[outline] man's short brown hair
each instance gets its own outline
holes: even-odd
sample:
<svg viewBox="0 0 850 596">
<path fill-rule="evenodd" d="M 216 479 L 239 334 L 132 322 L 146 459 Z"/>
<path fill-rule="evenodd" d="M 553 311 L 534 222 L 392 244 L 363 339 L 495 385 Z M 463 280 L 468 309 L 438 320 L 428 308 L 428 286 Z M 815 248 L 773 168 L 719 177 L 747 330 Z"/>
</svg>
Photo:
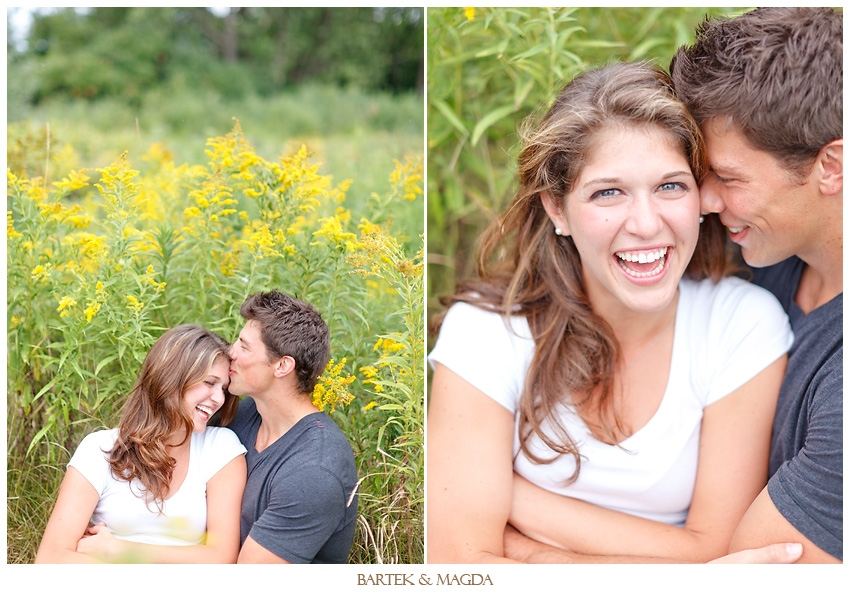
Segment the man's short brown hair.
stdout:
<svg viewBox="0 0 850 596">
<path fill-rule="evenodd" d="M 705 20 L 697 27 L 695 44 L 679 49 L 669 66 L 676 92 L 701 125 L 711 119 L 725 120 L 744 135 L 755 148 L 769 152 L 797 175 L 807 175 L 820 149 L 834 140 L 843 138 L 843 69 L 842 14 L 830 8 L 810 8 L 774 7 L 754 10 L 732 19 Z"/>
<path fill-rule="evenodd" d="M 257 321 L 261 330 L 261 338 L 269 355 L 274 360 L 288 355 L 294 359 L 299 388 L 303 392 L 311 394 L 319 376 L 324 372 L 330 357 L 330 336 L 328 327 L 318 312 L 312 305 L 274 290 L 269 292 L 253 294 L 247 298 L 240 308 L 240 313 L 245 319 Z"/>
</svg>

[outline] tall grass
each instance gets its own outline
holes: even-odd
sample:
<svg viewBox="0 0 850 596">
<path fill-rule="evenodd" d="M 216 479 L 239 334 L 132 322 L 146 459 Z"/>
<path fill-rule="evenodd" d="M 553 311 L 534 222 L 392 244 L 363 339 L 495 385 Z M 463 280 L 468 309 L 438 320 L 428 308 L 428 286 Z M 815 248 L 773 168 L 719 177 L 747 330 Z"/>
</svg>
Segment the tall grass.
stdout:
<svg viewBox="0 0 850 596">
<path fill-rule="evenodd" d="M 276 288 L 316 305 L 331 328 L 333 360 L 314 391 L 314 403 L 332 415 L 351 441 L 360 475 L 360 517 L 351 562 L 422 563 L 422 343 L 422 159 L 414 125 L 405 125 L 404 139 L 385 144 L 367 130 L 317 143 L 334 164 L 321 166 L 310 149 L 267 134 L 262 141 L 281 150 L 276 161 L 269 161 L 250 143 L 240 123 L 228 122 L 230 133 L 200 141 L 201 149 L 180 149 L 198 160 L 180 161 L 168 143 L 155 142 L 139 150 L 155 133 L 122 124 L 109 133 L 91 124 L 91 113 L 72 126 L 78 106 L 63 106 L 50 113 L 50 142 L 46 123 L 9 126 L 7 189 L 7 370 L 7 562 L 31 563 L 70 455 L 86 432 L 115 425 L 122 402 L 150 345 L 167 327 L 195 321 L 231 340 L 242 325 L 237 309 L 248 293 Z M 176 145 L 189 148 L 194 135 L 176 136 Z M 353 173 L 351 178 L 324 173 L 334 167 Z M 103 162 L 102 151 L 115 151 Z"/>
</svg>

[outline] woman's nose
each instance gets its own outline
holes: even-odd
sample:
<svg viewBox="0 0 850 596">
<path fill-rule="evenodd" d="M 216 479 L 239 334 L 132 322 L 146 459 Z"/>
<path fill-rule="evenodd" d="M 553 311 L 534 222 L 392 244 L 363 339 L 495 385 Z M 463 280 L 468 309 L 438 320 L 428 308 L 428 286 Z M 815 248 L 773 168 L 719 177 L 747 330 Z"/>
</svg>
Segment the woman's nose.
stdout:
<svg viewBox="0 0 850 596">
<path fill-rule="evenodd" d="M 648 197 L 637 197 L 631 203 L 626 224 L 626 231 L 637 236 L 647 238 L 652 238 L 661 230 L 663 226 L 661 214 L 659 210 L 660 205 Z"/>
</svg>

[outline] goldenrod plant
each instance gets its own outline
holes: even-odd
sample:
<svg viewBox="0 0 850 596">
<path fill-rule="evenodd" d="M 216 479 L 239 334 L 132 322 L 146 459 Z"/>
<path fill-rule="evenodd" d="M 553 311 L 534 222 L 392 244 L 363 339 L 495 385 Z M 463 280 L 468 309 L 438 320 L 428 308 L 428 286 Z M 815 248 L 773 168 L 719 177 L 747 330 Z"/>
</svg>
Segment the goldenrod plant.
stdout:
<svg viewBox="0 0 850 596">
<path fill-rule="evenodd" d="M 123 153 L 104 167 L 54 172 L 52 181 L 7 170 L 8 513 L 8 563 L 31 562 L 68 459 L 82 437 L 94 429 L 114 427 L 123 400 L 149 347 L 167 329 L 183 323 L 198 323 L 233 341 L 243 323 L 238 308 L 248 294 L 275 288 L 315 305 L 330 326 L 332 359 L 313 392 L 314 403 L 333 417 L 352 442 L 360 477 L 360 518 L 351 563 L 423 563 L 423 243 L 422 229 L 395 229 L 392 214 L 422 209 L 422 156 L 400 156 L 386 164 L 386 183 L 359 200 L 360 212 L 353 213 L 346 200 L 353 180 L 336 181 L 315 162 L 307 145 L 271 161 L 256 154 L 237 121 L 227 135 L 207 139 L 205 164 L 177 164 L 165 144 L 156 142 L 141 157 Z"/>
</svg>

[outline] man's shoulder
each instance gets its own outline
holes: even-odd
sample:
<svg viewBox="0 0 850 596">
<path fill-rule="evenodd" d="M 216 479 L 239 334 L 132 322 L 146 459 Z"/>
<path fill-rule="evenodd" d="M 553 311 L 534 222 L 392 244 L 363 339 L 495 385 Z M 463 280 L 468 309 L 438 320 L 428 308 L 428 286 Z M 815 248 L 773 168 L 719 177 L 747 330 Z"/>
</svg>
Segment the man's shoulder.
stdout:
<svg viewBox="0 0 850 596">
<path fill-rule="evenodd" d="M 768 267 L 754 267 L 750 269 L 752 283 L 767 289 L 777 297 L 785 310 L 789 312 L 801 278 L 802 272 L 805 264 L 796 255 Z"/>
<path fill-rule="evenodd" d="M 307 451 L 318 460 L 319 464 L 334 467 L 355 463 L 350 442 L 340 428 L 326 412 L 318 412 L 301 419 L 304 427 L 299 435 L 297 446 L 303 451 Z"/>
<path fill-rule="evenodd" d="M 297 477 L 301 483 L 308 477 L 312 483 L 338 483 L 349 490 L 357 480 L 356 464 L 351 445 L 344 433 L 325 412 L 317 412 L 302 419 L 299 423 L 300 428 L 287 450 L 287 457 L 281 460 L 275 475 L 279 480 L 289 477 Z"/>
</svg>

